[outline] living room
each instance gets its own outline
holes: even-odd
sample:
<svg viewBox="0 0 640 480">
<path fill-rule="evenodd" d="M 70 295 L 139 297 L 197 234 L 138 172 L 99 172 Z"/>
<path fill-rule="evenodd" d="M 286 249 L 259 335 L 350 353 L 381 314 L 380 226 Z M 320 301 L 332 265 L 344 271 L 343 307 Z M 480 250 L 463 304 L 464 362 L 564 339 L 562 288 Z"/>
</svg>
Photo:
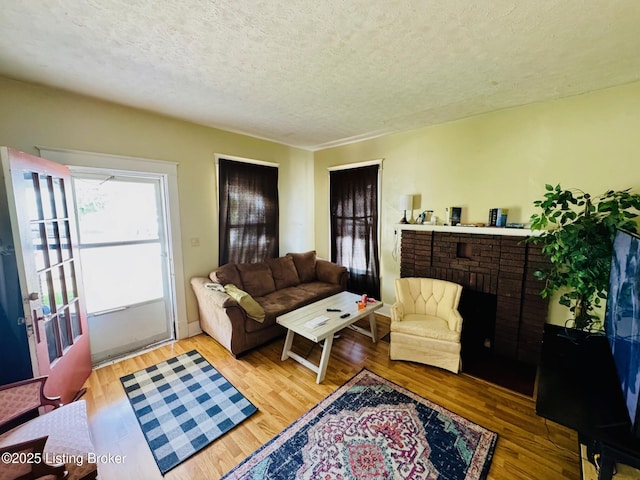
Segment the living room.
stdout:
<svg viewBox="0 0 640 480">
<path fill-rule="evenodd" d="M 217 264 L 217 235 L 215 153 L 280 163 L 280 253 L 316 250 L 320 257 L 329 258 L 328 167 L 382 158 L 380 262 L 382 301 L 393 302 L 393 279 L 399 277 L 400 265 L 393 257 L 398 222 L 404 213 L 398 209 L 398 198 L 405 193 L 421 197 L 412 216 L 428 208 L 443 220 L 447 205 L 463 206 L 463 222 L 486 222 L 487 211 L 498 204 L 509 208 L 509 221 L 526 223 L 534 210 L 533 201 L 543 196 L 545 183 L 559 183 L 566 188 L 578 188 L 596 195 L 610 189 L 639 188 L 633 176 L 634 154 L 640 140 L 634 132 L 640 120 L 640 86 L 638 82 L 571 97 L 501 110 L 442 124 L 314 152 L 166 117 L 34 84 L 1 77 L 0 102 L 6 114 L 0 121 L 1 143 L 37 156 L 37 146 L 43 146 L 179 162 L 178 184 L 185 291 L 189 293 L 188 278 L 209 273 Z M 186 318 L 179 319 L 179 332 L 198 332 L 197 304 L 193 295 L 186 295 Z M 565 313 L 553 303 L 549 321 L 563 324 Z M 199 239 L 199 246 L 190 246 L 193 238 Z"/>
<path fill-rule="evenodd" d="M 308 149 L 180 119 L 10 77 L 0 77 L 0 144 L 38 156 L 40 146 L 173 162 L 178 164 L 179 235 L 181 242 L 184 313 L 177 318 L 177 336 L 184 340 L 200 333 L 197 303 L 188 282 L 191 277 L 209 274 L 218 264 L 216 154 L 279 163 L 280 253 L 316 250 L 319 257 L 330 258 L 328 168 L 381 159 L 380 252 L 381 300 L 387 305 L 394 303 L 394 280 L 401 275 L 396 253 L 399 240 L 399 197 L 408 193 L 416 197 L 412 217 L 427 209 L 443 220 L 446 206 L 462 206 L 462 223 L 485 222 L 488 209 L 498 206 L 509 208 L 509 221 L 526 223 L 534 210 L 533 202 L 544 194 L 544 184 L 551 183 L 599 194 L 609 189 L 640 188 L 635 166 L 640 145 L 640 84 L 637 75 L 630 81 L 562 98 L 551 89 L 547 99 L 400 131 L 332 147 Z M 578 479 L 577 458 L 546 441 L 548 427 L 554 440 L 572 451 L 575 433 L 536 419 L 531 401 L 504 393 L 488 399 L 481 385 L 415 365 L 389 362 L 385 355 L 356 337 L 347 335 L 348 343 L 336 347 L 336 368 L 323 385 L 315 386 L 314 376 L 295 366 L 279 366 L 280 341 L 238 362 L 215 344 L 208 346 L 201 337 L 175 349 L 177 354 L 195 346 L 210 357 L 220 359 L 219 366 L 237 387 L 254 388 L 243 376 L 256 382 L 263 402 L 290 400 L 291 411 L 283 418 L 276 407 L 262 406 L 270 415 L 266 429 L 275 434 L 366 365 L 441 403 L 480 422 L 484 416 L 499 418 L 489 425 L 507 439 L 497 452 L 490 478 L 535 478 L 526 469 L 544 462 L 544 472 Z M 220 461 L 214 453 L 201 464 L 168 473 L 167 478 L 185 478 L 206 471 L 224 473 L 269 436 L 254 423 L 249 433 L 235 433 Z M 141 368 L 172 355 L 171 347 L 160 352 L 95 375 L 89 386 L 96 398 L 109 399 L 113 389 L 121 389 L 116 375 L 136 364 Z M 520 410 L 526 410 L 526 428 L 509 438 L 509 418 Z M 567 311 L 552 301 L 547 322 L 562 325 L 566 319 Z M 129 408 L 125 402 L 114 408 L 94 411 L 97 424 L 107 424 L 117 410 Z M 271 369 L 276 383 L 287 393 L 278 395 L 266 388 Z M 480 399 L 469 408 L 459 399 L 469 392 Z M 286 381 L 299 376 L 301 385 L 286 391 Z M 508 414 L 497 412 L 500 401 L 507 405 Z M 144 461 L 154 462 L 145 452 Z"/>
</svg>

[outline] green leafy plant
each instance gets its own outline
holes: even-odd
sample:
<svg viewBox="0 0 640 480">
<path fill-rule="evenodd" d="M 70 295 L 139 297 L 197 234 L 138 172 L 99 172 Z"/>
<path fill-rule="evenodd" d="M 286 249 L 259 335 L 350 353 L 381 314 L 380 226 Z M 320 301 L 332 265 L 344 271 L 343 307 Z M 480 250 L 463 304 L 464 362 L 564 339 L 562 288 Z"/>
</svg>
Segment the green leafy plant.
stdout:
<svg viewBox="0 0 640 480">
<path fill-rule="evenodd" d="M 541 294 L 544 299 L 560 291 L 559 303 L 569 308 L 573 315 L 573 319 L 567 320 L 577 329 L 595 332 L 603 329 L 596 310 L 606 300 L 609 283 L 609 275 L 613 240 L 618 227 L 637 233 L 636 218 L 640 209 L 640 195 L 631 193 L 630 189 L 618 191 L 610 190 L 599 196 L 594 197 L 580 190 L 563 190 L 560 185 L 546 185 L 544 200 L 535 200 L 534 205 L 542 211 L 531 216 L 531 230 L 542 230 L 541 235 L 529 237 L 530 242 L 540 245 L 543 253 L 550 260 L 550 268 L 535 272 L 536 277 L 546 282 Z"/>
</svg>

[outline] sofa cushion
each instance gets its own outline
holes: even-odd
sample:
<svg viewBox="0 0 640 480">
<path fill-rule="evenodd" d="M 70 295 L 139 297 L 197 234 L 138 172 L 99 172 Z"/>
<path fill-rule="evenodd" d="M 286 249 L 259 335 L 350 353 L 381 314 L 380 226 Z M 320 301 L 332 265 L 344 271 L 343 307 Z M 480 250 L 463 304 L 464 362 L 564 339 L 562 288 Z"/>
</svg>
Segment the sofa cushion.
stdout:
<svg viewBox="0 0 640 480">
<path fill-rule="evenodd" d="M 300 281 L 303 283 L 312 281 L 316 279 L 316 252 L 315 250 L 304 253 L 287 253 L 287 256 L 292 258 L 296 268 Z"/>
<path fill-rule="evenodd" d="M 296 287 L 288 287 L 288 288 L 277 290 L 268 295 L 257 299 L 267 314 L 271 314 L 275 316 L 282 315 L 314 301 L 318 299 L 316 293 Z"/>
<path fill-rule="evenodd" d="M 308 291 L 308 292 L 312 293 L 315 297 L 314 301 L 339 293 L 344 290 L 341 284 L 332 284 L 324 282 L 316 281 L 312 281 L 314 282 L 302 283 L 296 288 Z"/>
<path fill-rule="evenodd" d="M 277 290 L 273 278 L 272 271 L 264 261 L 259 263 L 254 263 L 236 264 L 243 286 L 242 288 L 252 296 L 255 297 L 260 297 Z"/>
<path fill-rule="evenodd" d="M 299 276 L 292 258 L 287 256 L 267 260 L 267 263 L 271 269 L 276 288 L 278 290 L 289 287 L 298 285 L 300 282 Z"/>
<path fill-rule="evenodd" d="M 316 260 L 316 274 L 319 281 L 325 282 L 333 284 L 341 284 L 343 276 L 347 271 L 346 267 L 342 266 L 323 260 Z"/>
<path fill-rule="evenodd" d="M 224 288 L 227 294 L 235 300 L 247 314 L 251 318 L 259 322 L 263 322 L 265 318 L 265 312 L 261 305 L 257 303 L 253 297 L 233 284 L 227 284 Z"/>
<path fill-rule="evenodd" d="M 232 284 L 240 288 L 244 288 L 240 275 L 234 263 L 229 263 L 219 267 L 214 271 L 210 273 L 209 278 L 214 282 L 216 282 L 222 285 Z"/>
</svg>

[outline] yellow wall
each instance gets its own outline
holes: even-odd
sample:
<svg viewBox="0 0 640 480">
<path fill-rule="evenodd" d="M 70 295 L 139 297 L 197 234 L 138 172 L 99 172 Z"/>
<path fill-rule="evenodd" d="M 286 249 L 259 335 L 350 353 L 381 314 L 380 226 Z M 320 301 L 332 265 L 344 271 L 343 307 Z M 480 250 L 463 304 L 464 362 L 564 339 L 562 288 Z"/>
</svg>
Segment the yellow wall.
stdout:
<svg viewBox="0 0 640 480">
<path fill-rule="evenodd" d="M 329 255 L 328 180 L 327 167 L 383 158 L 381 222 L 381 263 L 382 301 L 389 303 L 394 299 L 393 280 L 399 276 L 399 263 L 392 258 L 395 224 L 403 215 L 397 208 L 398 198 L 402 193 L 418 195 L 415 205 L 414 218 L 423 210 L 430 209 L 442 220 L 447 206 L 462 206 L 462 222 L 485 222 L 489 208 L 509 207 L 509 221 L 526 223 L 534 210 L 532 202 L 544 195 L 544 183 L 560 184 L 565 188 L 578 188 L 593 194 L 602 193 L 608 189 L 633 188 L 640 191 L 640 82 L 570 98 L 507 109 L 440 125 L 374 139 L 315 153 L 315 242 L 319 255 Z M 569 317 L 562 307 L 553 305 L 550 314 L 551 323 L 563 323 Z"/>
<path fill-rule="evenodd" d="M 313 226 L 313 154 L 307 151 L 217 129 L 205 127 L 48 88 L 11 80 L 0 76 L 0 143 L 38 156 L 36 145 L 178 162 L 178 181 L 187 314 L 191 330 L 197 327 L 197 304 L 188 284 L 189 278 L 195 275 L 207 275 L 217 265 L 218 253 L 215 164 L 213 154 L 218 153 L 279 163 L 280 217 L 280 248 L 282 254 L 291 251 L 305 251 L 314 247 Z M 191 247 L 191 238 L 200 238 L 200 247 Z"/>
<path fill-rule="evenodd" d="M 165 160 L 179 163 L 179 194 L 185 279 L 207 273 L 217 265 L 217 224 L 214 152 L 280 163 L 281 227 L 281 253 L 316 248 L 320 257 L 329 257 L 328 180 L 327 167 L 383 158 L 381 228 L 382 298 L 387 304 L 393 301 L 393 279 L 399 277 L 399 264 L 392 259 L 395 225 L 403 214 L 396 208 L 399 195 L 410 193 L 417 195 L 414 217 L 422 210 L 431 209 L 442 219 L 446 205 L 463 206 L 463 222 L 485 221 L 489 207 L 509 207 L 509 220 L 526 222 L 533 211 L 532 202 L 544 193 L 544 183 L 560 183 L 564 187 L 578 187 L 595 194 L 610 188 L 640 188 L 640 168 L 638 164 L 640 142 L 640 82 L 571 98 L 519 107 L 313 153 L 267 141 L 197 125 L 48 88 L 0 78 L 0 143 L 37 155 L 36 145 Z M 188 321 L 195 327 L 197 308 L 189 286 L 185 285 Z M 567 313 L 553 307 L 550 321 L 564 322 Z M 200 238 L 200 247 L 191 247 L 191 238 Z"/>
</svg>

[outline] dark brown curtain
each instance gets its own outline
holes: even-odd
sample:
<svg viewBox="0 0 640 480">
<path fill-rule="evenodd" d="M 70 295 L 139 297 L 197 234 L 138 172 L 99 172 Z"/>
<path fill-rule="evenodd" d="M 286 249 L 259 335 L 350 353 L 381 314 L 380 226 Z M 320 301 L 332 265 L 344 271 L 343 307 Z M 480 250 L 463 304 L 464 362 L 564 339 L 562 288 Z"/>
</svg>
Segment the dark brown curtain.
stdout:
<svg viewBox="0 0 640 480">
<path fill-rule="evenodd" d="M 230 262 L 237 263 L 252 263 L 279 256 L 279 246 L 278 174 L 278 168 L 224 159 L 219 159 L 219 266 Z"/>
<path fill-rule="evenodd" d="M 367 295 L 380 300 L 379 261 L 378 230 L 378 165 L 369 166 L 330 172 L 331 249 L 331 258 L 333 262 L 346 266 L 349 270 L 348 290 L 354 293 Z"/>
</svg>

